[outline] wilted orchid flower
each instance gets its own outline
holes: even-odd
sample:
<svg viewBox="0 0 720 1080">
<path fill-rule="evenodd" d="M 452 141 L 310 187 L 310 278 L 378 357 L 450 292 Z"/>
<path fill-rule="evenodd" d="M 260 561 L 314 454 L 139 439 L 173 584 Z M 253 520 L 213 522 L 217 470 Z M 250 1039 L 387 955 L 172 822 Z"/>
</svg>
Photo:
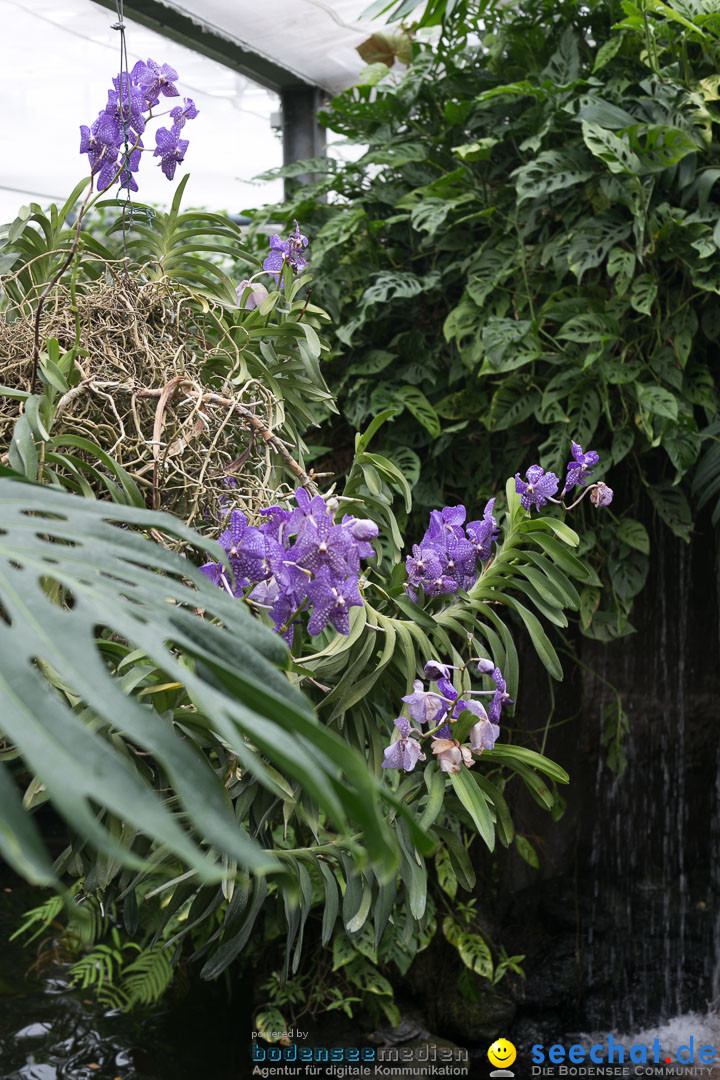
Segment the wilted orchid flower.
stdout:
<svg viewBox="0 0 720 1080">
<path fill-rule="evenodd" d="M 456 740 L 448 738 L 438 738 L 433 740 L 433 753 L 436 757 L 441 771 L 451 773 L 460 773 L 463 764 L 470 769 L 474 764 L 472 753 L 467 747 L 459 745 Z"/>
<path fill-rule="evenodd" d="M 424 761 L 426 757 L 418 741 L 410 737 L 413 731 L 408 720 L 403 716 L 394 721 L 401 737 L 384 750 L 385 759 L 382 764 L 382 768 L 399 769 L 411 772 L 418 760 Z M 419 736 L 421 733 L 416 731 Z"/>
<path fill-rule="evenodd" d="M 419 680 L 415 680 L 413 684 L 413 693 L 403 697 L 402 701 L 407 704 L 410 717 L 418 724 L 431 724 L 439 720 L 447 708 L 447 703 L 439 695 L 423 690 L 423 683 Z"/>
<path fill-rule="evenodd" d="M 590 499 L 595 507 L 602 507 L 610 505 L 613 499 L 613 490 L 608 486 L 602 482 L 598 482 L 590 494 Z"/>
</svg>

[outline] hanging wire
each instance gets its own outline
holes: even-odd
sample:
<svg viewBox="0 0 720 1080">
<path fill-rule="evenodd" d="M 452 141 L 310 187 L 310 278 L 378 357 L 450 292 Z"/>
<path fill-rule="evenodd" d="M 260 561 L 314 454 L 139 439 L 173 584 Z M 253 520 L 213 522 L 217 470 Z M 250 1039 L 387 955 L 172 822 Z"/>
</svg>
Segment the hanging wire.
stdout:
<svg viewBox="0 0 720 1080">
<path fill-rule="evenodd" d="M 124 167 L 121 172 L 121 177 L 125 184 L 125 197 L 122 218 L 123 256 L 127 260 L 127 232 L 132 224 L 134 208 L 132 202 L 130 187 L 130 148 L 128 130 L 128 120 L 131 112 L 130 91 L 130 75 L 125 34 L 124 11 L 124 0 L 115 0 L 116 5 L 117 21 L 111 28 L 120 32 L 120 62 L 119 85 L 120 114 L 122 118 L 122 122 L 124 142 Z M 125 105 L 124 92 L 127 96 L 127 116 Z M 127 271 L 127 261 L 125 266 Z"/>
</svg>

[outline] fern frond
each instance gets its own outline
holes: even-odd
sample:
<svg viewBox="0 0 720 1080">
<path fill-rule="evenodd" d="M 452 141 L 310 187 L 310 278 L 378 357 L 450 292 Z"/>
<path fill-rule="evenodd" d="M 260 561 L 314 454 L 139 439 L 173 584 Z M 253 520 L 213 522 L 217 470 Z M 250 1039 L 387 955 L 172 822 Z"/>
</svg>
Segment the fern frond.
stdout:
<svg viewBox="0 0 720 1080">
<path fill-rule="evenodd" d="M 140 1004 L 149 1005 L 159 1000 L 168 988 L 173 977 L 173 969 L 170 962 L 168 950 L 159 944 L 144 950 L 133 962 L 124 969 L 121 989 L 127 997 L 129 1005 Z"/>
</svg>

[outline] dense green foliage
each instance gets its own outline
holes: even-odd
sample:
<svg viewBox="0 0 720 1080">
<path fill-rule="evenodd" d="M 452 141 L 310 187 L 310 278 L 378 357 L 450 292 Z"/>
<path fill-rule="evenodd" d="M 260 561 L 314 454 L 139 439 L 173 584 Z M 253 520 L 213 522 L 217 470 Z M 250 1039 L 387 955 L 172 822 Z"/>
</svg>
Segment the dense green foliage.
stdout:
<svg viewBox="0 0 720 1080">
<path fill-rule="evenodd" d="M 720 17 L 711 4 L 640 2 L 559 5 L 530 0 L 518 5 L 455 4 L 436 48 L 416 43 L 414 64 L 400 77 L 377 63 L 367 70 L 365 83 L 338 96 L 323 117 L 329 129 L 368 148 L 354 163 L 314 162 L 325 173 L 311 194 L 301 191 L 287 213 L 314 221 L 315 295 L 338 323 L 335 357 L 326 369 L 348 427 L 332 426 L 330 466 L 342 471 L 348 433 L 383 408 L 396 410 L 380 447 L 412 480 L 416 505 L 475 500 L 533 458 L 558 471 L 567 457 L 571 437 L 597 449 L 623 489 L 623 514 L 583 537 L 609 590 L 584 592 L 580 615 L 584 632 L 603 639 L 628 631 L 627 612 L 647 577 L 648 533 L 636 519 L 655 513 L 678 537 L 690 538 L 693 478 L 700 505 L 720 494 L 717 343 L 720 332 L 720 239 L 717 228 Z M 430 23 L 442 16 L 443 3 L 426 5 Z"/>
<path fill-rule="evenodd" d="M 545 9 L 488 17 L 482 49 L 469 37 L 470 23 L 446 21 L 438 49 L 416 46 L 413 66 L 398 82 L 373 67 L 365 84 L 335 101 L 331 123 L 371 147 L 358 163 L 332 171 L 292 211 L 323 219 L 311 253 L 318 280 L 284 271 L 283 285 L 253 310 L 238 306 L 235 286 L 261 265 L 233 224 L 218 215 L 180 210 L 182 188 L 167 215 L 139 207 L 128 235 L 112 201 L 70 230 L 66 219 L 84 184 L 61 210 L 26 207 L 1 240 L 3 336 L 15 382 L 0 389 L 7 469 L 0 483 L 0 680 L 11 704 L 0 722 L 0 850 L 21 874 L 60 889 L 60 897 L 29 913 L 26 929 L 41 933 L 66 911 L 55 949 L 75 983 L 114 1006 L 149 1002 L 164 992 L 177 965 L 191 958 L 211 980 L 249 950 L 269 974 L 259 1027 L 283 1030 L 299 1012 L 362 1008 L 398 1021 L 392 981 L 440 931 L 452 949 L 466 997 L 522 968 L 487 936 L 474 899 L 478 848 L 511 847 L 534 867 L 539 859 L 528 837 L 516 834 L 511 811 L 519 790 L 558 817 L 567 773 L 544 755 L 545 737 L 530 746 L 511 709 L 503 711 L 501 740 L 456 772 L 441 771 L 425 733 L 426 760 L 411 772 L 380 771 L 403 701 L 429 659 L 456 665 L 455 690 L 490 689 L 489 675 L 470 675 L 471 657 L 493 660 L 517 701 L 521 677 L 516 640 L 526 637 L 551 681 L 564 676 L 549 628 L 566 629 L 571 612 L 597 637 L 625 630 L 624 610 L 644 579 L 650 541 L 640 522 L 592 510 L 592 528 L 574 531 L 557 508 L 530 515 L 507 476 L 537 460 L 561 473 L 572 437 L 605 451 L 599 475 L 632 456 L 664 516 L 675 499 L 678 532 L 690 527 L 679 481 L 700 450 L 698 423 L 712 419 L 714 391 L 656 297 L 686 320 L 685 273 L 650 251 L 638 221 L 654 213 L 671 152 L 696 165 L 704 145 L 698 118 L 620 126 L 618 97 L 634 85 L 639 110 L 648 91 L 619 77 L 602 89 L 589 70 L 608 16 L 567 7 L 557 25 Z M 326 450 L 306 443 L 311 426 L 324 420 L 338 510 L 376 521 L 380 534 L 360 581 L 363 605 L 352 609 L 349 634 L 296 632 L 291 656 L 261 606 L 230 597 L 196 570 L 205 548 L 225 558 L 197 529 L 205 505 L 208 536 L 238 498 L 252 522 L 299 483 L 316 487 L 304 464 Z M 462 501 L 476 518 L 496 487 L 500 540 L 472 586 L 435 599 L 407 595 L 405 559 L 431 508 Z M 125 301 L 154 382 L 128 386 L 86 333 L 94 298 Z M 194 500 L 172 503 L 161 468 L 210 425 L 218 397 L 229 410 L 211 441 L 236 484 L 224 489 L 197 454 Z M 33 816 L 48 801 L 65 822 L 70 843 L 51 866 Z M 156 427 L 120 461 L 126 429 L 146 395 L 157 395 Z M 162 439 L 163 408 L 182 387 L 195 433 Z M 41 337 L 38 385 L 28 385 L 27 353 L 12 342 L 34 324 Z M 86 414 L 68 408 L 85 388 L 110 402 L 87 437 Z M 606 64 L 645 70 L 629 27 Z M 594 141 L 603 119 L 615 141 L 629 140 L 614 169 Z M 664 288 L 640 304 L 634 260 Z M 427 4 L 427 26 L 454 12 L 471 21 L 467 5 Z M 613 599 L 599 615 L 601 561 L 608 550 Z M 611 241 L 593 264 L 587 237 L 600 221 Z M 453 736 L 463 744 L 477 718 L 466 711 L 454 721 Z M 71 322 L 59 328 L 41 308 L 54 297 Z M 669 447 L 682 429 L 693 452 L 674 460 Z M 327 306 L 336 320 L 339 345 L 323 339 Z M 330 374 L 344 417 L 326 422 L 336 408 L 323 375 Z M 610 281 L 623 272 L 625 286 L 604 303 Z M 690 330 L 705 341 L 709 315 Z M 117 316 L 106 327 L 117 352 Z M 663 451 L 678 472 L 662 475 Z M 253 466 L 255 441 L 269 455 Z"/>
<path fill-rule="evenodd" d="M 579 538 L 559 517 L 531 518 L 508 485 L 499 551 L 467 594 L 413 604 L 403 590 L 406 544 L 397 521 L 412 508 L 411 490 L 401 469 L 369 446 L 391 414 L 382 412 L 357 440 L 340 500 L 343 509 L 378 521 L 378 557 L 361 581 L 365 604 L 353 611 L 349 636 L 295 637 L 294 656 L 242 604 L 211 585 L 193 564 L 212 544 L 171 515 L 144 508 L 159 492 L 116 462 L 117 431 L 99 423 L 97 443 L 73 434 L 74 415 L 63 408 L 107 360 L 82 348 L 84 326 L 74 323 L 75 340 L 47 339 L 38 359 L 42 392 L 4 387 L 5 409 L 15 408 L 0 496 L 1 679 L 7 704 L 2 720 L 2 852 L 17 870 L 36 882 L 61 884 L 70 920 L 53 946 L 80 987 L 94 987 L 104 1002 L 129 1006 L 155 997 L 169 984 L 169 967 L 192 955 L 202 960 L 204 977 L 217 977 L 252 943 L 268 941 L 280 973 L 269 982 L 270 1004 L 351 1010 L 358 1000 L 398 1019 L 389 973 L 405 970 L 438 929 L 437 904 L 475 886 L 469 847 L 475 835 L 489 848 L 516 840 L 505 789 L 514 778 L 546 809 L 563 806 L 553 789 L 568 779 L 562 768 L 512 740 L 512 727 L 472 771 L 443 774 L 433 756 L 412 774 L 381 774 L 380 766 L 403 696 L 433 656 L 462 666 L 458 689 L 469 688 L 468 658 L 487 655 L 502 668 L 514 698 L 520 680 L 514 632 L 524 626 L 551 678 L 562 678 L 559 660 L 540 620 L 567 626 L 565 610 L 579 608 L 579 588 L 597 585 L 594 572 L 574 554 Z M 141 281 L 181 292 L 188 335 L 205 343 L 194 378 L 210 391 L 253 378 L 272 392 L 271 415 L 300 457 L 302 429 L 332 406 L 316 365 L 324 345 L 314 328 L 324 318 L 290 274 L 259 310 L 233 304 L 233 259 L 251 262 L 223 219 L 179 211 L 179 198 L 169 215 L 156 215 L 130 231 L 126 251 Z M 74 238 L 61 213 L 33 207 L 12 226 L 5 248 L 7 348 Z M 473 906 L 454 906 L 441 925 L 469 979 L 497 980 L 519 963 L 480 935 Z M 121 239 L 112 215 L 105 231 L 86 227 L 66 273 L 78 311 L 121 257 Z M 51 866 L 32 816 L 47 802 L 66 820 L 71 842 Z M 289 464 L 276 447 L 260 506 L 283 497 Z M 303 936 L 333 948 L 321 979 L 308 977 Z M 60 910 L 54 901 L 29 914 L 29 929 L 42 931 L 56 922 Z M 528 839 L 516 838 L 522 857 L 537 860 Z M 142 324 L 150 359 L 156 328 Z M 473 716 L 456 721 L 466 734 Z"/>
</svg>

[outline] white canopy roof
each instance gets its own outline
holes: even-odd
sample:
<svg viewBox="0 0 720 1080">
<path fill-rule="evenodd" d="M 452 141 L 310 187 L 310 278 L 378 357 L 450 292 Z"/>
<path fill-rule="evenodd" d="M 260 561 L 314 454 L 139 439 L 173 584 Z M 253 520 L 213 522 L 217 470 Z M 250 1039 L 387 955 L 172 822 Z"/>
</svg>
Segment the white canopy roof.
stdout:
<svg viewBox="0 0 720 1080">
<path fill-rule="evenodd" d="M 160 0 L 161 7 L 186 15 L 200 27 L 205 27 L 232 41 L 245 46 L 302 79 L 335 93 L 350 85 L 364 65 L 355 49 L 382 24 L 360 20 L 359 15 L 369 4 L 369 0 L 238 0 Z"/>
</svg>

